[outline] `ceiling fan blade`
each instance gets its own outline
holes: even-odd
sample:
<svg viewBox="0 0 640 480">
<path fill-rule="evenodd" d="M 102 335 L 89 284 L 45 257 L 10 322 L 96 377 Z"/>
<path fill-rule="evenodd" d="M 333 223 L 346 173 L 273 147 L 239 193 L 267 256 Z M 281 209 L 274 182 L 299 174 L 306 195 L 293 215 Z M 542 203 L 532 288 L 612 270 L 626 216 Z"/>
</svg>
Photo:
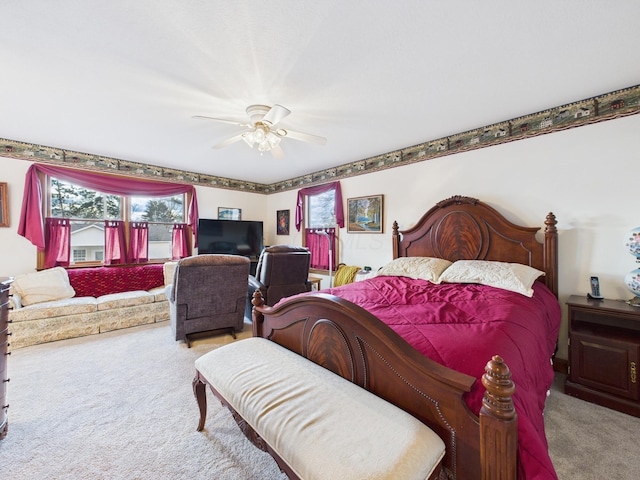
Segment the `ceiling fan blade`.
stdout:
<svg viewBox="0 0 640 480">
<path fill-rule="evenodd" d="M 287 116 L 292 112 L 288 109 L 276 103 L 263 117 L 262 122 L 270 126 L 274 126 L 284 119 Z"/>
<path fill-rule="evenodd" d="M 212 120 L 219 122 L 243 126 L 250 126 L 246 123 L 244 123 L 232 120 L 212 117 L 206 116 L 196 115 L 191 118 L 197 119 Z"/>
<path fill-rule="evenodd" d="M 279 160 L 284 158 L 284 152 L 280 146 L 276 145 L 277 146 L 273 147 L 270 151 L 272 155 L 274 158 Z"/>
<path fill-rule="evenodd" d="M 225 147 L 242 139 L 244 137 L 243 136 L 248 132 L 244 131 L 240 133 L 230 137 L 214 146 L 212 148 L 216 149 Z"/>
<path fill-rule="evenodd" d="M 286 129 L 278 129 L 276 133 L 282 137 L 292 138 L 296 140 L 314 143 L 320 145 L 325 145 L 328 140 L 324 137 L 310 134 Z"/>
</svg>

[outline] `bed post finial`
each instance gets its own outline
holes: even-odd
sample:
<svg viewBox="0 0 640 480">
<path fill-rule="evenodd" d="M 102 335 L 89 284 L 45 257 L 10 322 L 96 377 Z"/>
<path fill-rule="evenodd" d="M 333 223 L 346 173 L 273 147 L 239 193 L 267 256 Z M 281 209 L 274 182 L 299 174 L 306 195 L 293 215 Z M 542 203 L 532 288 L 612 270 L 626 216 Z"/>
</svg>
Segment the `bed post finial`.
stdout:
<svg viewBox="0 0 640 480">
<path fill-rule="evenodd" d="M 487 364 L 481 381 L 486 390 L 482 402 L 482 407 L 480 411 L 480 446 L 482 473 L 482 480 L 496 479 L 515 480 L 517 476 L 517 417 L 511 396 L 515 390 L 515 385 L 511 378 L 511 372 L 500 356 L 496 355 Z"/>
<path fill-rule="evenodd" d="M 398 222 L 394 220 L 392 227 L 392 237 L 393 255 L 393 259 L 397 259 L 400 253 L 399 248 L 401 239 L 399 231 L 399 227 Z"/>
<path fill-rule="evenodd" d="M 515 385 L 511 378 L 511 373 L 508 367 L 500 356 L 496 355 L 487 364 L 485 368 L 485 373 L 482 378 L 482 383 L 486 390 L 483 399 L 483 409 L 487 409 L 491 414 L 505 420 L 512 419 L 515 415 L 515 411 L 511 396 L 515 390 Z"/>
<path fill-rule="evenodd" d="M 546 217 L 545 221 L 544 244 L 544 269 L 546 273 L 545 280 L 547 286 L 557 298 L 558 296 L 558 235 L 556 226 L 557 222 L 555 215 L 551 212 L 549 212 Z"/>
<path fill-rule="evenodd" d="M 255 307 L 264 307 L 264 300 L 261 293 L 260 289 L 256 289 L 253 294 L 251 302 L 253 306 L 252 311 L 252 333 L 254 337 L 263 337 L 262 333 L 264 318 L 263 312 L 257 311 Z"/>
</svg>

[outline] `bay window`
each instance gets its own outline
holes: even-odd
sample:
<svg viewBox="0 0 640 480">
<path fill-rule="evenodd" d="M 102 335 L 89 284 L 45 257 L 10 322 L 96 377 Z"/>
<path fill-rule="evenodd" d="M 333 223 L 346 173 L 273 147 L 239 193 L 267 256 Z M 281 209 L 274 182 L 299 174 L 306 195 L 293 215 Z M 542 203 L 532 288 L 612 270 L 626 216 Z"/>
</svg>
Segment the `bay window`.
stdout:
<svg viewBox="0 0 640 480">
<path fill-rule="evenodd" d="M 190 234 L 197 239 L 197 204 L 194 186 L 143 180 L 35 164 L 28 171 L 18 233 L 31 241 L 44 255 L 39 255 L 38 268 L 47 268 L 57 265 L 136 263 L 182 258 L 191 254 Z"/>
</svg>

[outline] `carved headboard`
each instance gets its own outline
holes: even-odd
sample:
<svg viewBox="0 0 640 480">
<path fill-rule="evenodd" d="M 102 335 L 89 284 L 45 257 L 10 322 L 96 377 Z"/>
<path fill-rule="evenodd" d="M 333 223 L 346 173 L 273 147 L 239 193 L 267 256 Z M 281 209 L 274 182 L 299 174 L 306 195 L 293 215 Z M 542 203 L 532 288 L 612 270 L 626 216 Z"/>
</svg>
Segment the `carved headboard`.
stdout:
<svg viewBox="0 0 640 480">
<path fill-rule="evenodd" d="M 535 237 L 540 228 L 519 226 L 509 221 L 495 209 L 477 199 L 463 196 L 454 196 L 438 203 L 423 215 L 416 225 L 400 232 L 396 221 L 393 225 L 393 258 L 415 256 L 436 257 L 454 261 L 462 259 L 477 260 L 489 260 L 525 264 L 545 272 L 544 280 L 547 287 L 558 297 L 558 260 L 556 219 L 552 212 L 548 214 L 545 221 L 544 242 L 540 243 Z"/>
</svg>

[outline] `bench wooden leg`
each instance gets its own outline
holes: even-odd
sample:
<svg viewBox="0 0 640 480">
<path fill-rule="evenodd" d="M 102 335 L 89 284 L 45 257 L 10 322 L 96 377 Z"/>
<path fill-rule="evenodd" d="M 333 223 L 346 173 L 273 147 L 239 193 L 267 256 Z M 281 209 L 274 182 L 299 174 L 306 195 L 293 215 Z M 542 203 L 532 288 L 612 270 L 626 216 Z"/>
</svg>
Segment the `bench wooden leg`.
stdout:
<svg viewBox="0 0 640 480">
<path fill-rule="evenodd" d="M 207 409 L 206 389 L 206 385 L 201 380 L 198 371 L 192 383 L 194 394 L 196 398 L 198 405 L 200 413 L 200 417 L 197 429 L 197 431 L 203 431 L 206 419 Z"/>
</svg>

